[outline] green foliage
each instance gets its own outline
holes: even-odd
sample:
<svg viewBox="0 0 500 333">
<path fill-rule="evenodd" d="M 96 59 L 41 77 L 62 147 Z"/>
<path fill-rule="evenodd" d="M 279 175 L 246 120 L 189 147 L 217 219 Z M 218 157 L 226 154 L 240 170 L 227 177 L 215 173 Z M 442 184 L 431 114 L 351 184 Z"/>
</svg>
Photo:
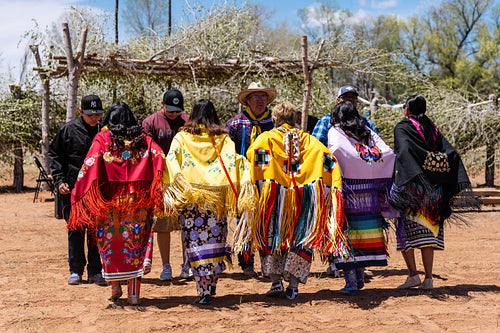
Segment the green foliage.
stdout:
<svg viewBox="0 0 500 333">
<path fill-rule="evenodd" d="M 41 97 L 34 91 L 25 91 L 22 99 L 18 99 L 8 96 L 4 96 L 0 100 L 0 163 L 5 164 L 11 164 L 13 156 L 12 145 L 13 141 L 20 141 L 25 152 L 33 153 L 40 149 L 41 131 Z M 55 132 L 63 122 L 63 108 L 55 102 L 51 105 L 53 112 L 51 122 L 51 132 Z"/>
<path fill-rule="evenodd" d="M 420 93 L 428 99 L 430 117 L 461 152 L 480 147 L 487 139 L 498 138 L 498 116 L 487 111 L 487 106 L 463 108 L 473 102 L 485 100 L 488 93 L 498 92 L 500 83 L 500 20 L 500 7 L 490 8 L 490 0 L 448 0 L 404 21 L 392 15 L 358 20 L 348 11 L 342 11 L 334 1 L 321 1 L 317 6 L 299 11 L 303 30 L 308 36 L 310 61 L 314 60 L 321 41 L 326 40 L 319 59 L 342 63 L 337 67 L 315 69 L 313 78 L 310 114 L 320 117 L 333 109 L 337 88 L 346 84 L 357 85 L 361 98 L 368 99 L 374 94 L 385 105 L 402 103 L 409 94 Z M 122 45 L 112 44 L 108 14 L 91 12 L 84 7 L 73 7 L 48 31 L 36 26 L 24 36 L 31 44 L 38 45 L 47 68 L 53 68 L 56 63 L 49 63 L 50 54 L 64 55 L 61 22 L 69 22 L 74 52 L 78 45 L 81 29 L 89 26 L 86 53 L 95 53 L 104 58 L 113 53 L 116 59 L 160 60 L 177 59 L 181 62 L 196 58 L 203 64 L 233 60 L 255 65 L 256 72 L 221 71 L 207 77 L 207 69 L 193 66 L 192 77 L 159 76 L 126 70 L 122 73 L 110 75 L 82 74 L 79 87 L 79 95 L 96 94 L 100 96 L 106 109 L 114 101 L 122 100 L 129 104 L 141 120 L 158 110 L 163 93 L 170 88 L 179 88 L 184 94 L 186 112 L 199 98 L 210 98 L 214 103 L 223 122 L 242 110 L 236 99 L 237 93 L 252 81 L 260 81 L 265 85 L 276 88 L 278 95 L 274 104 L 287 101 L 302 109 L 304 75 L 283 72 L 279 75 L 268 71 L 261 57 L 274 57 L 283 60 L 301 60 L 300 34 L 286 25 L 271 27 L 267 23 L 270 13 L 243 0 L 204 7 L 201 1 L 190 1 L 189 20 L 174 27 L 170 37 L 161 25 L 149 26 Z M 39 149 L 41 100 L 33 85 L 38 78 L 34 73 L 22 84 L 26 98 L 17 102 L 8 97 L 1 98 L 0 124 L 1 152 L 8 152 L 12 138 L 20 138 L 27 149 Z M 50 137 L 54 135 L 64 120 L 67 79 L 51 79 L 51 122 Z M 403 109 L 384 106 L 370 116 L 379 130 L 383 139 L 391 143 L 393 126 L 403 117 Z M 137 6 L 136 11 L 152 18 L 152 14 Z M 129 0 L 130 4 L 151 2 Z M 150 1 L 164 6 L 165 1 Z"/>
<path fill-rule="evenodd" d="M 406 30 L 406 48 L 408 60 L 414 65 L 417 70 L 422 71 L 441 86 L 445 86 L 455 90 L 468 91 L 468 99 L 477 100 L 477 94 L 482 95 L 484 99 L 491 92 L 498 91 L 499 83 L 499 74 L 500 52 L 498 46 L 500 41 L 499 22 L 499 6 L 492 9 L 490 0 L 461 0 L 455 1 L 447 0 L 429 8 L 423 15 L 414 16 L 409 20 Z"/>
</svg>

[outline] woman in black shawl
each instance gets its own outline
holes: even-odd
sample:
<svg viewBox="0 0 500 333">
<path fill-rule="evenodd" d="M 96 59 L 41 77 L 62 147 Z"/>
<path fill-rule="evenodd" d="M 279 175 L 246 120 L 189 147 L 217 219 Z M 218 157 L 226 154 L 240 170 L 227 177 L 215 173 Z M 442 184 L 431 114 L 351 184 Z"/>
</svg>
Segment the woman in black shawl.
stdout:
<svg viewBox="0 0 500 333">
<path fill-rule="evenodd" d="M 401 251 L 409 271 L 409 275 L 405 283 L 397 288 L 404 289 L 420 286 L 424 289 L 429 290 L 433 288 L 432 272 L 434 249 L 444 250 L 443 222 L 451 217 L 460 217 L 455 214 L 459 209 L 479 209 L 480 202 L 473 194 L 470 182 L 460 156 L 439 131 L 434 123 L 425 115 L 426 109 L 426 99 L 420 95 L 413 95 L 408 98 L 404 107 L 406 118 L 397 124 L 394 130 L 394 151 L 396 155 L 394 185 L 391 194 L 390 203 L 403 214 L 397 225 L 397 249 Z M 421 251 L 425 274 L 425 279 L 422 284 L 416 269 L 414 249 L 418 247 Z"/>
</svg>

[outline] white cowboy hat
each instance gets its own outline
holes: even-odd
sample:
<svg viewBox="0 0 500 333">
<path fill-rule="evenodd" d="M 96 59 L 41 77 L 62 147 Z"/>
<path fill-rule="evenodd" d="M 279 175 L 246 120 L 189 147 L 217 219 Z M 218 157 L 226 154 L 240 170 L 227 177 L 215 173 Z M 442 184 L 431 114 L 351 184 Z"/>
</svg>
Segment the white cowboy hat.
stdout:
<svg viewBox="0 0 500 333">
<path fill-rule="evenodd" d="M 257 92 L 264 92 L 267 94 L 268 98 L 268 104 L 270 104 L 276 97 L 276 90 L 273 88 L 267 88 L 261 84 L 260 80 L 259 82 L 251 82 L 248 88 L 243 90 L 238 94 L 237 98 L 239 102 L 243 105 L 247 105 L 246 99 L 248 95 Z"/>
</svg>

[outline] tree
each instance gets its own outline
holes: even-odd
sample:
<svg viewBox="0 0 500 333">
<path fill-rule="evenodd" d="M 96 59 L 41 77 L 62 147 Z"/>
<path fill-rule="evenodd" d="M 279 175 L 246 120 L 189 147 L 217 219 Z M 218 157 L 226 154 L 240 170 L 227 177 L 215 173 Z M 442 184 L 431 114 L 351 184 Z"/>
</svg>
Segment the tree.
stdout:
<svg viewBox="0 0 500 333">
<path fill-rule="evenodd" d="M 333 0 L 324 0 L 314 4 L 311 6 L 304 9 L 299 9 L 297 14 L 301 22 L 301 30 L 313 40 L 318 41 L 322 39 L 335 39 L 344 35 L 347 24 L 346 23 L 347 18 L 351 16 L 349 11 L 340 10 L 339 5 Z"/>
<path fill-rule="evenodd" d="M 418 69 L 454 88 L 470 90 L 476 88 L 482 74 L 481 67 L 488 63 L 485 57 L 491 59 L 491 47 L 484 49 L 489 38 L 494 38 L 495 32 L 490 30 L 491 24 L 486 24 L 487 16 L 490 12 L 491 0 L 447 0 L 429 8 L 424 14 L 410 18 L 406 38 L 408 40 L 407 51 L 409 55 L 408 60 Z"/>
<path fill-rule="evenodd" d="M 125 0 L 125 10 L 121 12 L 124 20 L 127 23 L 127 28 L 130 33 L 137 35 L 151 36 L 162 32 L 166 28 L 171 28 L 171 22 L 167 21 L 167 9 L 169 9 L 164 0 Z"/>
<path fill-rule="evenodd" d="M 119 0 L 115 0 L 115 15 L 114 13 L 115 21 L 114 25 L 115 27 L 115 43 L 118 44 L 119 42 L 118 20 L 119 18 Z"/>
</svg>

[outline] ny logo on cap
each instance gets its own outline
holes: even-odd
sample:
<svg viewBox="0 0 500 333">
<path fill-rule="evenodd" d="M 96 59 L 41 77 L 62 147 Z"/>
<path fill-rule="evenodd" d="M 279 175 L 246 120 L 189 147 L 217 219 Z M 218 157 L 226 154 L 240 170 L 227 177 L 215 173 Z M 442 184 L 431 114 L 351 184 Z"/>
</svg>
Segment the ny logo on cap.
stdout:
<svg viewBox="0 0 500 333">
<path fill-rule="evenodd" d="M 97 102 L 95 101 L 91 101 L 91 103 L 90 103 L 92 108 L 96 108 L 97 106 Z"/>
</svg>

